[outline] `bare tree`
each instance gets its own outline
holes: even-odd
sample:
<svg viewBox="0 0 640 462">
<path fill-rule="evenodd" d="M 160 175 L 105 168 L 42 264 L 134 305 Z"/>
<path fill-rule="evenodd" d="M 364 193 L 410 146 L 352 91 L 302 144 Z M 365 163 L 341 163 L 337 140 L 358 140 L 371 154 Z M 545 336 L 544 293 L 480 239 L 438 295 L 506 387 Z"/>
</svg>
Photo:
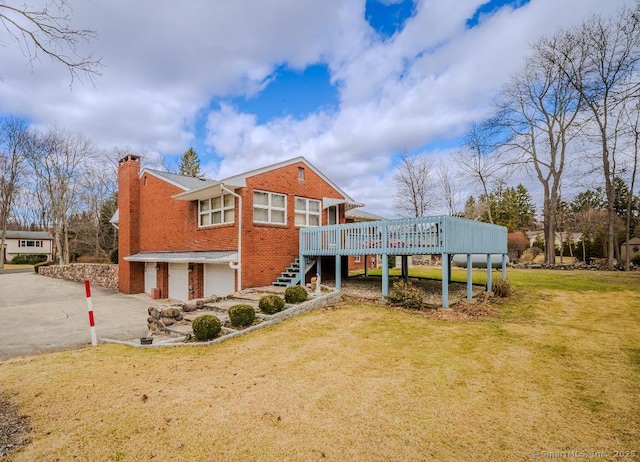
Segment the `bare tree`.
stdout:
<svg viewBox="0 0 640 462">
<path fill-rule="evenodd" d="M 454 160 L 460 169 L 463 176 L 472 181 L 479 183 L 483 192 L 482 197 L 488 200 L 492 186 L 498 179 L 498 173 L 505 170 L 505 166 L 501 161 L 501 154 L 497 147 L 496 136 L 497 138 L 497 130 L 492 120 L 482 124 L 472 123 L 468 128 L 464 140 L 464 148 L 454 155 Z M 488 216 L 490 223 L 494 223 L 493 217 L 488 203 L 483 204 L 488 212 Z"/>
<path fill-rule="evenodd" d="M 460 212 L 460 203 L 456 180 L 448 162 L 441 161 L 438 165 L 438 169 L 437 173 L 439 185 L 441 189 L 443 203 L 447 211 L 448 215 L 453 216 Z"/>
<path fill-rule="evenodd" d="M 82 224 L 85 229 L 85 243 L 91 250 L 92 254 L 96 257 L 107 257 L 103 245 L 102 230 L 100 226 L 101 214 L 105 204 L 117 191 L 117 160 L 108 153 L 102 153 L 100 164 L 92 163 L 84 163 L 80 183 L 80 191 L 79 196 L 85 212 L 86 222 Z"/>
<path fill-rule="evenodd" d="M 632 207 L 634 199 L 634 193 L 640 150 L 640 101 L 636 100 L 627 102 L 625 106 L 627 110 L 625 114 L 627 122 L 626 124 L 630 140 L 629 149 L 631 152 L 630 158 L 631 163 L 629 185 L 629 194 L 627 195 L 626 214 L 626 257 L 624 263 L 626 271 L 630 271 L 630 248 L 629 241 L 631 237 L 631 229 Z"/>
<path fill-rule="evenodd" d="M 618 173 L 616 155 L 618 139 L 621 133 L 620 116 L 624 101 L 638 97 L 640 83 L 637 78 L 637 71 L 640 60 L 640 2 L 636 2 L 635 6 L 625 8 L 615 18 L 603 18 L 599 16 L 593 16 L 576 28 L 563 34 L 561 40 L 553 41 L 543 41 L 545 59 L 561 68 L 565 76 L 581 97 L 600 145 L 602 173 L 604 178 L 607 201 L 608 225 L 608 240 L 607 251 L 609 268 L 613 268 L 615 250 L 617 246 L 615 201 L 616 195 L 614 180 Z"/>
<path fill-rule="evenodd" d="M 562 177 L 567 160 L 567 147 L 573 136 L 579 132 L 574 125 L 579 112 L 581 97 L 563 73 L 564 62 L 559 60 L 552 63 L 544 58 L 548 47 L 555 47 L 561 36 L 557 35 L 549 39 L 545 39 L 533 47 L 533 53 L 527 60 L 523 71 L 515 75 L 502 91 L 497 118 L 500 125 L 506 129 L 508 136 L 505 144 L 516 151 L 516 162 L 530 167 L 543 190 L 543 225 L 545 244 L 545 261 L 549 264 L 555 264 L 555 238 L 558 220 L 559 198 Z"/>
<path fill-rule="evenodd" d="M 50 208 L 48 212 L 49 221 L 54 232 L 56 251 L 61 264 L 68 264 L 70 260 L 69 237 L 69 219 L 73 208 L 77 203 L 82 167 L 94 154 L 93 146 L 89 139 L 80 133 L 52 128 L 46 132 L 34 134 L 29 159 L 37 183 L 36 187 L 44 191 Z"/>
<path fill-rule="evenodd" d="M 28 132 L 28 125 L 24 120 L 12 117 L 3 119 L 0 123 L 0 268 L 4 268 L 4 250 L 6 238 L 7 225 L 20 185 L 20 181 L 24 174 L 23 167 L 23 162 Z"/>
<path fill-rule="evenodd" d="M 434 168 L 434 164 L 432 160 L 428 159 L 424 154 L 413 156 L 403 151 L 399 156 L 399 162 L 393 177 L 395 183 L 396 189 L 394 196 L 394 204 L 400 215 L 416 217 L 424 216 L 432 207 L 434 203 L 432 192 L 435 186 L 432 176 Z"/>
<path fill-rule="evenodd" d="M 94 76 L 99 75 L 100 59 L 96 59 L 90 54 L 82 56 L 79 52 L 79 45 L 83 42 L 88 42 L 96 37 L 96 31 L 89 29 L 76 29 L 71 26 L 71 6 L 68 0 L 47 0 L 39 7 L 32 7 L 23 2 L 16 6 L 0 0 L 0 21 L 10 39 L 16 43 L 30 63 L 40 60 L 41 55 L 45 55 L 53 61 L 61 64 L 67 68 L 70 74 L 71 82 L 82 74 L 92 80 Z M 6 44 L 1 40 L 0 44 Z"/>
</svg>

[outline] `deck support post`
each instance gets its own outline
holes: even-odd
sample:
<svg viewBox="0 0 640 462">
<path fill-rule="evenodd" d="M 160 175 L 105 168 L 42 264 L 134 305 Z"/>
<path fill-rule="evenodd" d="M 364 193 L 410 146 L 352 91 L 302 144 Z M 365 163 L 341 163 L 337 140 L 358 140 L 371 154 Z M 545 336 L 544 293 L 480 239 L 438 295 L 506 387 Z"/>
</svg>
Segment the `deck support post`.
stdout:
<svg viewBox="0 0 640 462">
<path fill-rule="evenodd" d="M 405 283 L 408 283 L 409 278 L 408 274 L 409 270 L 408 265 L 408 256 L 406 255 L 402 255 L 401 258 L 402 272 L 402 276 L 404 280 Z"/>
<path fill-rule="evenodd" d="M 368 276 L 368 255 L 364 255 L 364 275 L 365 277 Z"/>
<path fill-rule="evenodd" d="M 340 291 L 341 289 L 341 278 L 342 280 L 341 271 L 341 255 L 336 255 L 335 260 L 335 284 L 336 290 Z"/>
<path fill-rule="evenodd" d="M 300 285 L 304 287 L 305 283 L 306 269 L 306 265 L 305 256 L 301 254 L 300 253 L 299 260 L 299 265 L 300 281 Z"/>
<path fill-rule="evenodd" d="M 321 267 L 321 257 L 319 256 L 317 257 L 316 258 L 316 272 L 317 276 L 316 285 L 316 293 L 320 296 L 321 290 L 322 268 Z"/>
<path fill-rule="evenodd" d="M 472 259 L 471 254 L 467 254 L 467 299 L 471 300 L 473 295 L 472 282 Z"/>
<path fill-rule="evenodd" d="M 449 254 L 441 254 L 442 268 L 442 305 L 443 309 L 448 309 L 449 307 L 448 293 L 449 279 L 448 280 L 450 262 L 449 258 Z"/>
<path fill-rule="evenodd" d="M 507 276 L 506 277 L 507 263 L 507 254 L 503 254 L 502 257 L 502 280 L 505 281 Z"/>
<path fill-rule="evenodd" d="M 492 275 L 491 254 L 487 254 L 487 292 L 492 292 Z"/>
<path fill-rule="evenodd" d="M 382 255 L 382 295 L 386 298 L 388 296 L 389 288 L 389 275 L 388 260 L 388 256 L 386 253 Z"/>
</svg>

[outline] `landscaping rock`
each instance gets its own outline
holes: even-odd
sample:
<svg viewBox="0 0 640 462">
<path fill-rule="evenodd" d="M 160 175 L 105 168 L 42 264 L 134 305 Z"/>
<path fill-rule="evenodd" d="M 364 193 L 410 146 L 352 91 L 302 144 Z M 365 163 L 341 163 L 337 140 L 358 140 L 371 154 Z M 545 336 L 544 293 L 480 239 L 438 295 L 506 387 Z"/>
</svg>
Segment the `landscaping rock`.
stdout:
<svg viewBox="0 0 640 462">
<path fill-rule="evenodd" d="M 174 307 L 169 307 L 162 309 L 160 312 L 160 316 L 163 318 L 175 318 L 180 315 L 181 311 L 180 308 Z"/>
<path fill-rule="evenodd" d="M 96 285 L 114 290 L 118 290 L 118 265 L 112 264 L 79 264 L 42 266 L 38 268 L 38 274 L 51 277 L 79 282 L 83 282 L 88 279 L 92 285 Z"/>
</svg>

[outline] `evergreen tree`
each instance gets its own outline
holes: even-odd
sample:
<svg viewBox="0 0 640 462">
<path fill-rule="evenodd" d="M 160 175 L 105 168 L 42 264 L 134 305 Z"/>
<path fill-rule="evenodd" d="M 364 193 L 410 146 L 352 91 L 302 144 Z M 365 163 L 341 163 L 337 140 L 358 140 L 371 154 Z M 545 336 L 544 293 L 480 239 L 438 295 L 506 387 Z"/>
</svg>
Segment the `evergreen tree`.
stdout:
<svg viewBox="0 0 640 462">
<path fill-rule="evenodd" d="M 196 152 L 191 147 L 182 155 L 181 160 L 179 167 L 179 173 L 183 175 L 190 176 L 196 178 L 201 176 L 200 167 L 200 161 Z"/>
<path fill-rule="evenodd" d="M 535 208 L 528 190 L 520 183 L 516 188 L 510 187 L 504 188 L 500 184 L 487 197 L 480 195 L 480 201 L 489 204 L 494 223 L 499 225 L 506 226 L 510 232 L 519 231 L 525 231 L 529 229 L 533 223 L 535 214 Z M 490 222 L 489 211 L 486 210 L 482 213 L 481 220 L 486 222 Z"/>
</svg>

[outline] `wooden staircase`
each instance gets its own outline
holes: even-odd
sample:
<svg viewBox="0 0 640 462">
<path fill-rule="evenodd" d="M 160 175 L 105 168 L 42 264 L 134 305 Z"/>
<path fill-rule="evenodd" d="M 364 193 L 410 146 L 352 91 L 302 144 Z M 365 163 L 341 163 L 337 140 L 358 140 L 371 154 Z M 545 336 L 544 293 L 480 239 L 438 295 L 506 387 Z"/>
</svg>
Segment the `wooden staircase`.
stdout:
<svg viewBox="0 0 640 462">
<path fill-rule="evenodd" d="M 281 274 L 271 285 L 285 287 L 289 287 L 300 283 L 300 271 L 299 258 L 296 258 Z M 316 261 L 316 259 L 314 258 L 306 261 L 305 274 L 312 268 Z"/>
</svg>

